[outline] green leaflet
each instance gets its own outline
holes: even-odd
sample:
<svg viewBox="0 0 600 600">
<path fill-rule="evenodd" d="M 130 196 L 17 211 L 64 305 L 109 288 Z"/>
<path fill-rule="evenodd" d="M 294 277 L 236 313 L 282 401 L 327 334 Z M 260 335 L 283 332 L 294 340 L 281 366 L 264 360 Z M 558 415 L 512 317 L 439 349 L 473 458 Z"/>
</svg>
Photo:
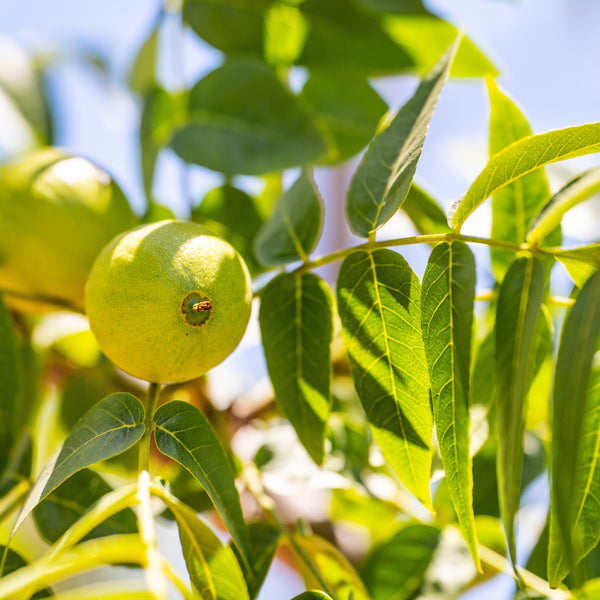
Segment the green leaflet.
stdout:
<svg viewBox="0 0 600 600">
<path fill-rule="evenodd" d="M 297 432 L 299 439 L 317 464 L 322 464 L 324 452 L 324 439 L 331 398 L 331 354 L 330 347 L 333 334 L 331 294 L 327 285 L 317 275 L 309 274 L 283 274 L 273 279 L 262 292 L 259 319 L 266 361 L 278 404 Z"/>
<path fill-rule="evenodd" d="M 365 560 L 360 571 L 361 576 L 373 600 L 407 600 L 416 597 L 416 593 L 424 582 L 425 575 L 440 540 L 440 530 L 436 527 L 420 524 L 410 524 L 405 526 L 390 539 L 374 547 Z"/>
<path fill-rule="evenodd" d="M 504 523 L 510 555 L 514 563 L 516 559 L 514 528 L 514 518 L 518 510 L 520 496 L 527 395 L 533 378 L 534 362 L 534 335 L 544 293 L 545 276 L 543 264 L 537 259 L 523 257 L 516 259 L 509 269 L 500 288 L 496 317 L 496 419 L 498 435 L 498 450 L 497 457 L 500 512 Z"/>
<path fill-rule="evenodd" d="M 17 399 L 20 385 L 19 378 L 20 367 L 18 361 L 16 340 L 14 333 L 11 315 L 4 303 L 2 296 L 0 294 L 0 479 L 8 463 L 13 441 L 17 433 L 16 429 L 17 425 L 16 419 L 18 415 Z"/>
<path fill-rule="evenodd" d="M 423 277 L 421 307 L 424 348 L 429 370 L 434 418 L 442 461 L 452 501 L 464 536 L 475 563 L 479 568 L 479 562 L 472 504 L 473 486 L 469 426 L 471 337 L 472 333 L 476 273 L 474 256 L 466 244 L 459 242 L 438 244 L 433 250 Z"/>
<path fill-rule="evenodd" d="M 600 123 L 592 123 L 549 132 L 527 137 L 511 144 L 490 158 L 486 166 L 471 186 L 464 197 L 458 201 L 449 215 L 453 229 L 459 231 L 467 217 L 487 198 L 503 187 L 515 181 L 522 176 L 546 164 L 600 151 Z"/>
<path fill-rule="evenodd" d="M 207 492 L 245 559 L 249 560 L 250 556 L 248 535 L 243 518 L 238 494 L 229 461 L 209 421 L 201 411 L 191 404 L 181 401 L 172 401 L 157 408 L 154 418 L 156 424 L 155 439 L 158 450 L 182 465 L 197 479 Z"/>
<path fill-rule="evenodd" d="M 303 171 L 296 181 L 281 197 L 270 219 L 266 221 L 260 230 L 255 240 L 254 248 L 257 258 L 265 265 L 276 266 L 300 260 L 308 260 L 308 256 L 314 249 L 320 236 L 323 222 L 323 203 L 315 184 L 308 171 Z"/>
<path fill-rule="evenodd" d="M 413 182 L 410 187 L 405 200 L 400 209 L 409 217 L 419 234 L 447 233 L 451 231 L 444 212 L 437 202 L 428 193 Z"/>
<path fill-rule="evenodd" d="M 159 43 L 159 28 L 162 18 L 162 12 L 157 23 L 148 36 L 140 48 L 135 59 L 128 76 L 129 87 L 136 92 L 143 95 L 156 85 L 156 67 Z"/>
<path fill-rule="evenodd" d="M 589 277 L 600 269 L 600 242 L 586 246 L 567 250 L 556 251 L 555 255 L 558 260 L 564 264 L 575 283 L 581 289 Z"/>
<path fill-rule="evenodd" d="M 213 189 L 204 197 L 199 206 L 192 211 L 192 220 L 206 226 L 220 237 L 228 241 L 242 256 L 252 276 L 260 273 L 262 269 L 254 255 L 253 244 L 256 235 L 263 223 L 263 219 L 260 214 L 253 198 L 241 190 L 228 185 L 224 185 Z"/>
<path fill-rule="evenodd" d="M 421 328 L 420 289 L 419 281 L 402 256 L 388 249 L 378 249 L 373 251 L 355 251 L 348 255 L 341 266 L 337 284 L 338 308 L 342 323 L 343 338 L 349 356 L 354 383 L 375 438 L 387 460 L 410 491 L 426 506 L 430 506 L 429 484 L 431 459 L 431 440 L 433 425 L 429 396 L 428 371 L 424 353 Z"/>
<path fill-rule="evenodd" d="M 44 540 L 50 544 L 55 542 L 73 525 L 101 498 L 114 489 L 97 473 L 89 469 L 83 469 L 75 474 L 63 483 L 34 508 L 33 515 L 38 531 Z M 114 515 L 92 530 L 84 539 L 90 539 L 109 535 L 127 533 L 134 533 L 138 532 L 136 514 L 129 508 Z"/>
<path fill-rule="evenodd" d="M 368 237 L 391 218 L 404 201 L 415 173 L 418 161 L 427 132 L 430 120 L 448 75 L 459 41 L 457 40 L 444 54 L 436 65 L 422 81 L 411 99 L 401 108 L 388 126 L 373 139 L 354 174 L 348 191 L 346 211 L 351 229 L 356 234 L 363 237 Z"/>
<path fill-rule="evenodd" d="M 541 243 L 551 231 L 555 227 L 559 225 L 564 214 L 569 210 L 595 194 L 600 190 L 600 168 L 596 167 L 588 170 L 578 175 L 565 184 L 557 193 L 553 195 L 533 222 L 527 235 L 528 243 L 537 244 Z M 553 240 L 548 240 L 546 245 L 558 245 Z"/>
<path fill-rule="evenodd" d="M 239 560 L 248 589 L 250 599 L 253 600 L 258 595 L 269 570 L 278 548 L 282 532 L 278 527 L 266 521 L 255 521 L 248 524 L 248 529 L 252 553 L 250 564 L 246 566 L 243 560 Z M 236 556 L 238 552 L 236 546 L 229 542 Z"/>
<path fill-rule="evenodd" d="M 594 548 L 600 539 L 600 505 L 598 501 L 600 495 L 600 369 L 595 366 L 590 375 L 583 416 L 578 462 L 575 475 L 575 486 L 571 494 L 570 509 L 570 525 L 574 554 L 573 558 L 575 565 Z M 551 519 L 549 548 L 548 549 L 548 564 L 553 566 L 553 571 L 560 580 L 572 569 L 568 557 L 565 553 L 565 548 L 555 514 Z"/>
<path fill-rule="evenodd" d="M 163 494 L 162 497 L 168 507 L 174 514 L 177 522 L 183 554 L 193 586 L 203 600 L 249 600 L 248 592 L 244 577 L 231 546 L 223 544 L 211 529 L 197 517 L 195 511 L 171 495 Z"/>
<path fill-rule="evenodd" d="M 139 441 L 145 429 L 143 422 L 144 410 L 142 403 L 133 395 L 126 393 L 114 393 L 104 398 L 88 411 L 71 431 L 60 449 L 47 465 L 34 485 L 20 514 L 13 528 L 12 535 L 16 531 L 23 521 L 40 502 L 71 476 L 82 469 L 98 462 L 122 453 Z"/>
<path fill-rule="evenodd" d="M 543 167 L 518 179 L 494 193 L 492 197 L 492 225 L 491 238 L 517 243 L 525 242 L 526 234 L 531 221 L 551 195 L 550 189 Z M 515 141 L 532 135 L 532 131 L 525 117 L 515 103 L 499 89 L 495 81 L 489 78 L 487 82 L 491 108 L 490 123 L 489 152 L 492 157 Z M 493 270 L 497 280 L 501 282 L 514 257 L 514 252 L 494 247 L 490 247 Z M 553 236 L 552 245 L 560 245 L 560 232 Z"/>
<path fill-rule="evenodd" d="M 370 85 L 365 77 L 343 73 L 321 72 L 312 72 L 299 97 L 311 107 L 326 135 L 330 150 L 322 162 L 329 164 L 342 162 L 355 155 L 366 146 L 375 134 L 380 120 L 387 110 L 387 105 Z"/>
<path fill-rule="evenodd" d="M 550 586 L 558 585 L 566 575 L 589 550 L 590 539 L 596 538 L 599 530 L 597 497 L 593 494 L 599 482 L 595 481 L 599 437 L 597 428 L 590 434 L 591 423 L 597 420 L 597 390 L 593 386 L 588 397 L 590 371 L 600 328 L 600 272 L 589 278 L 564 321 L 555 370 L 553 405 L 552 474 L 550 540 L 551 546 L 560 543 L 564 550 L 564 558 L 558 562 L 549 562 L 548 575 Z M 582 540 L 576 533 L 582 527 L 589 528 Z M 549 557 L 556 557 L 557 549 L 552 547 Z"/>
<path fill-rule="evenodd" d="M 443 53 L 452 43 L 459 33 L 458 29 L 450 23 L 430 14 L 416 14 L 384 18 L 384 29 L 413 59 L 420 73 L 425 73 L 431 69 Z M 498 71 L 490 61 L 473 43 L 466 35 L 459 45 L 455 59 L 450 71 L 451 77 L 480 77 L 488 75 L 493 76 L 498 75 Z M 391 4 L 399 4 L 393 0 Z"/>
<path fill-rule="evenodd" d="M 199 81 L 190 92 L 188 104 L 189 121 L 175 131 L 170 145 L 183 160 L 231 175 L 245 174 L 257 175 L 314 162 L 325 154 L 327 147 L 311 116 L 293 94 L 281 83 L 273 70 L 260 61 L 249 57 L 231 59 Z"/>
<path fill-rule="evenodd" d="M 337 599 L 347 598 L 352 594 L 353 600 L 369 600 L 369 596 L 360 577 L 346 557 L 338 549 L 325 539 L 317 535 L 303 535 L 295 534 L 292 548 L 296 554 L 300 551 L 302 555 L 297 563 L 298 569 L 304 580 L 307 588 L 322 588 L 321 582 L 315 576 L 312 570 L 307 567 L 306 562 L 309 561 L 325 582 Z"/>
</svg>

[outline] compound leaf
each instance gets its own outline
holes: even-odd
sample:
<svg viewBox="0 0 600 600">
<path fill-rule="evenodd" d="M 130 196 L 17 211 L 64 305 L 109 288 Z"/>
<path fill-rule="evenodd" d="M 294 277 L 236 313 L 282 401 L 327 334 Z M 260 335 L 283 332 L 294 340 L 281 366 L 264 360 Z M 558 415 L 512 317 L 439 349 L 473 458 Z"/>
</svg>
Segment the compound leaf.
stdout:
<svg viewBox="0 0 600 600">
<path fill-rule="evenodd" d="M 460 242 L 439 244 L 433 249 L 423 278 L 421 307 L 424 347 L 429 368 L 434 418 L 442 461 L 452 501 L 462 530 L 475 563 L 479 565 L 472 500 L 473 494 L 472 464 L 469 451 L 470 441 L 469 426 L 471 339 L 472 335 L 475 286 L 475 260 L 468 246 Z"/>
<path fill-rule="evenodd" d="M 509 269 L 500 288 L 495 322 L 496 340 L 496 419 L 498 430 L 498 481 L 500 508 L 511 558 L 515 560 L 514 518 L 519 506 L 524 445 L 524 436 L 526 416 L 526 399 L 535 369 L 534 336 L 544 294 L 545 275 L 543 263 L 536 259 L 523 257 L 515 260 Z"/>
<path fill-rule="evenodd" d="M 422 81 L 413 96 L 399 111 L 388 126 L 374 138 L 362 159 L 352 179 L 348 193 L 346 210 L 351 229 L 356 234 L 363 237 L 368 237 L 381 226 L 386 223 L 402 204 L 407 194 L 415 172 L 432 115 L 448 75 L 458 44 L 458 39 L 447 51 L 436 65 Z"/>
<path fill-rule="evenodd" d="M 185 467 L 200 483 L 206 491 L 246 560 L 250 558 L 248 534 L 243 518 L 239 497 L 228 458 L 206 416 L 197 407 L 182 401 L 172 401 L 160 407 L 155 414 L 155 441 L 159 450 Z"/>
<path fill-rule="evenodd" d="M 316 463 L 321 464 L 323 459 L 325 430 L 330 406 L 331 388 L 331 354 L 330 347 L 333 335 L 331 294 L 327 285 L 317 275 L 309 274 L 283 274 L 272 280 L 262 292 L 259 319 L 266 361 L 278 404 L 295 429 L 300 440 Z"/>
<path fill-rule="evenodd" d="M 486 166 L 473 183 L 465 195 L 450 211 L 451 226 L 458 231 L 471 213 L 487 198 L 502 188 L 534 170 L 547 164 L 600 151 L 600 123 L 591 123 L 526 137 L 511 144 L 490 158 Z"/>
<path fill-rule="evenodd" d="M 341 266 L 337 284 L 338 307 L 342 323 L 343 338 L 349 356 L 354 383 L 375 438 L 387 460 L 410 491 L 425 505 L 430 506 L 429 484 L 431 460 L 431 440 L 433 425 L 429 395 L 429 374 L 424 352 L 421 328 L 420 285 L 418 278 L 399 254 L 387 249 L 378 249 L 373 251 L 357 250 L 348 255 Z"/>
</svg>

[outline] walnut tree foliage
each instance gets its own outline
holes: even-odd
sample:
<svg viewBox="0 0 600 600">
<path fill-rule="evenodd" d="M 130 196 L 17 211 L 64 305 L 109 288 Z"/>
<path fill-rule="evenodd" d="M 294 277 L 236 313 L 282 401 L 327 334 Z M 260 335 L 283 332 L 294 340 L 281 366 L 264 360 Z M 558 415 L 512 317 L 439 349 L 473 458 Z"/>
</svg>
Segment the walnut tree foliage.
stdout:
<svg viewBox="0 0 600 600">
<path fill-rule="evenodd" d="M 552 191 L 543 166 L 600 150 L 600 122 L 534 134 L 519 106 L 498 86 L 496 68 L 470 40 L 417 0 L 185 0 L 179 12 L 162 11 L 133 61 L 127 84 L 141 107 L 139 128 L 140 174 L 148 200 L 145 223 L 170 215 L 152 196 L 155 167 L 162 153 L 176 154 L 183 170 L 191 164 L 222 174 L 222 182 L 191 208 L 189 216 L 228 240 L 245 259 L 253 278 L 261 345 L 271 385 L 219 409 L 212 399 L 211 375 L 181 385 L 147 385 L 124 377 L 97 352 L 87 332 L 60 336 L 44 346 L 33 338 L 47 316 L 18 313 L 5 289 L 0 304 L 0 598 L 248 600 L 256 599 L 274 560 L 287 561 L 303 579 L 307 588 L 295 600 L 456 598 L 501 571 L 515 577 L 515 597 L 600 599 L 600 372 L 596 355 L 600 330 L 600 241 L 579 248 L 561 247 L 561 218 L 600 190 L 599 170 L 589 169 Z M 490 110 L 488 163 L 448 213 L 414 179 L 432 115 L 449 77 L 486 78 Z M 169 19 L 221 53 L 220 65 L 184 90 L 169 90 L 156 73 L 167 39 L 162 33 Z M 345 216 L 359 242 L 317 257 L 326 201 L 315 183 L 314 168 L 331 169 L 360 154 L 346 195 Z M 29 90 L 15 89 L 0 71 L 0 87 L 33 132 L 37 145 L 53 145 L 52 105 L 45 97 L 42 73 L 32 66 Z M 518 562 L 520 505 L 526 486 L 540 477 L 551 481 L 547 522 L 526 564 Z M 388 107 L 372 85 L 380 76 L 418 77 L 414 92 L 405 105 Z M 155 532 L 160 522 L 176 527 L 187 576 L 172 568 Z M 492 233 L 478 237 L 461 233 L 468 216 L 491 199 Z M 69 585 L 64 580 L 105 564 L 125 567 L 126 577 Z M 413 223 L 411 237 L 382 239 L 378 231 L 399 212 Z M 404 247 L 417 244 L 429 249 L 426 269 L 418 275 L 403 256 Z M 560 262 L 569 275 L 570 294 L 558 294 L 551 271 Z M 249 457 L 239 449 L 249 432 L 261 441 Z M 494 284 L 483 293 L 477 280 L 487 271 Z M 311 498 L 304 513 L 289 497 Z M 325 265 L 335 265 L 333 280 L 323 277 Z"/>
</svg>

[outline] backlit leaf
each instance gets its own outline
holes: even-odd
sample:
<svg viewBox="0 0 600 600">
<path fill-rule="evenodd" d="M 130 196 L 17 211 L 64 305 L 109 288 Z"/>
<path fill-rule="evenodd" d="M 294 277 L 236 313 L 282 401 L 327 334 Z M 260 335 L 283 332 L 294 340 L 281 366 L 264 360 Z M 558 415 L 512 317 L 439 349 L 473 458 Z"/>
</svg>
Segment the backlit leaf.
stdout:
<svg viewBox="0 0 600 600">
<path fill-rule="evenodd" d="M 266 265 L 276 266 L 299 260 L 306 260 L 317 244 L 321 232 L 323 221 L 323 203 L 312 177 L 307 171 L 303 171 L 296 181 L 281 197 L 270 219 L 266 221 L 256 237 L 255 244 L 255 253 L 259 260 Z"/>
<path fill-rule="evenodd" d="M 272 280 L 262 292 L 259 319 L 266 361 L 278 404 L 295 429 L 300 440 L 314 460 L 320 465 L 323 459 L 325 431 L 331 398 L 331 354 L 330 347 L 333 335 L 331 294 L 327 285 L 313 273 L 301 274 L 283 274 Z"/>
<path fill-rule="evenodd" d="M 362 159 L 351 181 L 347 199 L 347 214 L 352 231 L 359 236 L 367 237 L 388 221 L 404 201 L 415 173 L 431 117 L 447 78 L 458 44 L 457 40 L 424 79 L 423 79 L 412 98 L 401 108 L 387 127 L 373 139 Z"/>
<path fill-rule="evenodd" d="M 410 600 L 422 585 L 426 573 L 440 540 L 440 530 L 436 527 L 420 524 L 407 524 L 390 539 L 376 546 L 371 550 L 360 570 L 361 576 L 373 600 Z"/>
<path fill-rule="evenodd" d="M 590 245 L 572 249 L 559 251 L 555 253 L 556 258 L 564 265 L 577 286 L 581 289 L 591 275 L 600 270 L 600 243 L 596 243 Z"/>
<path fill-rule="evenodd" d="M 552 230 L 559 225 L 564 214 L 571 209 L 600 191 L 600 168 L 596 167 L 583 172 L 572 179 L 553 195 L 533 222 L 527 235 L 527 242 L 532 243 L 541 243 Z M 547 245 L 559 245 L 548 238 Z"/>
<path fill-rule="evenodd" d="M 444 212 L 437 202 L 424 190 L 412 182 L 405 200 L 400 209 L 406 214 L 420 234 L 447 233 L 451 231 L 448 225 L 446 216 Z"/>
<path fill-rule="evenodd" d="M 532 353 L 534 336 L 544 294 L 545 273 L 542 263 L 536 259 L 523 257 L 515 260 L 509 269 L 500 288 L 496 317 L 496 417 L 498 436 L 498 483 L 501 515 L 504 523 L 510 555 L 515 561 L 514 519 L 519 507 L 526 412 L 526 398 L 533 378 L 535 353 Z"/>
<path fill-rule="evenodd" d="M 373 251 L 355 251 L 348 255 L 341 266 L 337 284 L 338 307 L 342 323 L 343 338 L 349 356 L 354 383 L 375 438 L 387 460 L 410 491 L 426 505 L 430 504 L 429 482 L 431 459 L 431 440 L 433 424 L 429 398 L 428 371 L 424 353 L 421 329 L 420 282 L 401 255 L 387 249 L 378 249 Z"/>
<path fill-rule="evenodd" d="M 115 393 L 106 397 L 99 402 L 82 417 L 66 439 L 61 448 L 49 462 L 33 487 L 21 512 L 13 528 L 13 534 L 35 506 L 72 475 L 86 467 L 122 453 L 139 441 L 145 429 L 143 422 L 144 410 L 142 403 L 133 395 L 126 393 Z"/>
<path fill-rule="evenodd" d="M 331 597 L 324 593 L 319 591 L 313 590 L 308 590 L 294 597 L 292 600 L 331 600 Z"/>
<path fill-rule="evenodd" d="M 511 144 L 490 158 L 486 166 L 470 187 L 466 194 L 453 208 L 450 215 L 452 227 L 458 231 L 469 215 L 486 199 L 505 186 L 540 167 L 550 163 L 600 151 L 600 123 L 591 123 L 527 137 Z"/>
<path fill-rule="evenodd" d="M 173 401 L 159 407 L 155 414 L 155 441 L 159 450 L 185 467 L 200 483 L 205 489 L 246 560 L 250 558 L 248 535 L 243 518 L 238 494 L 229 461 L 210 423 L 204 414 L 197 407 L 182 401 Z"/>
<path fill-rule="evenodd" d="M 156 67 L 159 37 L 158 26 L 153 29 L 140 48 L 136 56 L 129 75 L 129 85 L 132 90 L 143 95 L 153 87 L 156 83 Z"/>
<path fill-rule="evenodd" d="M 329 146 L 329 152 L 322 161 L 329 164 L 343 161 L 355 155 L 366 146 L 375 134 L 378 123 L 387 110 L 387 105 L 369 84 L 366 78 L 360 76 L 326 72 L 313 71 L 303 88 L 300 96 L 314 111 L 320 124 L 326 133 Z"/>
<path fill-rule="evenodd" d="M 394 17 L 387 17 L 384 21 L 384 29 L 394 41 L 398 43 L 414 61 L 420 73 L 425 73 L 430 70 L 448 47 L 452 44 L 459 32 L 455 26 L 448 22 L 429 14 L 416 14 Z M 463 37 L 458 49 L 455 59 L 450 71 L 451 77 L 481 77 L 487 75 L 495 76 L 499 73 L 496 68 L 468 37 Z"/>
<path fill-rule="evenodd" d="M 525 175 L 499 190 L 492 197 L 492 238 L 517 243 L 525 242 L 528 227 L 535 216 L 547 201 L 551 194 L 549 185 L 543 167 Z M 500 90 L 493 79 L 488 79 L 488 90 L 491 108 L 490 123 L 489 152 L 491 157 L 518 140 L 532 135 L 532 131 L 525 117 L 515 103 Z M 495 247 L 490 247 L 493 269 L 498 281 L 502 280 L 514 257 L 514 252 Z M 560 245 L 560 232 L 553 236 L 553 245 Z"/>
<path fill-rule="evenodd" d="M 202 600 L 249 600 L 248 592 L 242 571 L 230 546 L 223 544 L 211 529 L 197 517 L 195 511 L 179 501 L 175 497 L 164 495 L 163 499 L 176 517 L 183 554 L 193 586 L 200 594 Z"/>
<path fill-rule="evenodd" d="M 475 563 L 479 564 L 472 500 L 473 481 L 470 454 L 470 420 L 469 416 L 471 343 L 475 287 L 475 260 L 468 246 L 460 242 L 439 244 L 433 249 L 423 278 L 421 308 L 422 315 L 423 337 L 431 384 L 433 411 L 441 457 L 452 501 L 457 514 L 460 526 Z"/>
<path fill-rule="evenodd" d="M 597 538 L 600 530 L 598 498 L 594 493 L 598 486 L 596 462 L 599 456 L 597 444 L 600 440 L 597 429 L 591 431 L 594 422 L 598 423 L 598 393 L 595 374 L 590 388 L 590 372 L 600 327 L 600 272 L 590 277 L 578 295 L 563 324 L 555 371 L 553 403 L 552 472 L 550 537 L 552 546 L 559 543 L 563 552 L 562 559 L 548 564 L 549 585 L 558 585 L 564 577 L 590 549 L 591 540 Z M 557 558 L 557 548 L 551 548 L 550 557 Z M 574 534 L 585 529 L 583 538 Z"/>
<path fill-rule="evenodd" d="M 266 521 L 255 521 L 248 524 L 248 529 L 250 540 L 251 551 L 250 564 L 246 567 L 243 561 L 239 561 L 244 575 L 251 600 L 257 597 L 260 590 L 269 570 L 278 548 L 281 535 L 281 530 L 277 527 Z M 237 548 L 232 544 L 233 551 L 237 554 Z"/>
<path fill-rule="evenodd" d="M 274 71 L 260 61 L 249 58 L 239 58 L 230 60 L 200 80 L 190 92 L 188 106 L 189 122 L 177 130 L 170 144 L 177 154 L 187 162 L 195 163 L 223 173 L 257 175 L 301 165 L 318 160 L 327 151 L 327 147 L 312 118 L 295 96 L 280 82 Z"/>
<path fill-rule="evenodd" d="M 1 558 L 6 550 L 6 553 L 6 557 L 2 576 L 5 576 L 29 564 L 16 552 L 11 549 L 7 550 L 5 546 L 0 545 L 0 556 Z M 54 596 L 50 589 L 46 588 L 37 592 L 31 596 L 31 600 L 36 600 L 44 598 L 53 598 Z"/>
</svg>

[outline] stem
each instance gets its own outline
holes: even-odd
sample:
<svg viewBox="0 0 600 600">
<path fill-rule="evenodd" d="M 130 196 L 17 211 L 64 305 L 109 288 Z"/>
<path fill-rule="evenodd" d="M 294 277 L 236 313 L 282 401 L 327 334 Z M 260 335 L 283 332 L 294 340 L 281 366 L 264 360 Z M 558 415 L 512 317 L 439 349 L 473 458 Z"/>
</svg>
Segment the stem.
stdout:
<svg viewBox="0 0 600 600">
<path fill-rule="evenodd" d="M 138 511 L 138 524 L 141 538 L 144 544 L 147 561 L 145 571 L 145 577 L 149 590 L 156 596 L 157 600 L 168 600 L 168 589 L 163 568 L 165 560 L 158 551 L 154 525 L 154 519 L 151 507 L 150 484 L 150 477 L 148 471 L 144 470 L 139 474 L 137 498 L 139 502 Z"/>
<path fill-rule="evenodd" d="M 163 558 L 162 569 L 164 573 L 175 586 L 181 594 L 186 600 L 195 600 L 194 596 L 185 584 L 174 571 L 170 563 L 165 559 Z"/>
<path fill-rule="evenodd" d="M 572 595 L 567 591 L 556 589 L 551 589 L 548 583 L 543 579 L 525 569 L 519 567 L 518 570 L 521 579 L 526 586 L 532 590 L 548 597 L 553 600 L 564 600 L 571 599 Z M 506 558 L 487 547 L 479 544 L 479 553 L 482 563 L 499 571 L 514 577 L 514 572 L 513 567 Z"/>
<path fill-rule="evenodd" d="M 154 412 L 160 393 L 160 384 L 156 383 L 150 383 L 148 390 L 146 401 L 144 421 L 145 429 L 142 437 L 139 443 L 139 450 L 138 471 L 140 474 L 144 471 L 149 471 L 149 466 L 150 448 L 151 436 L 154 428 L 153 417 Z"/>
</svg>

